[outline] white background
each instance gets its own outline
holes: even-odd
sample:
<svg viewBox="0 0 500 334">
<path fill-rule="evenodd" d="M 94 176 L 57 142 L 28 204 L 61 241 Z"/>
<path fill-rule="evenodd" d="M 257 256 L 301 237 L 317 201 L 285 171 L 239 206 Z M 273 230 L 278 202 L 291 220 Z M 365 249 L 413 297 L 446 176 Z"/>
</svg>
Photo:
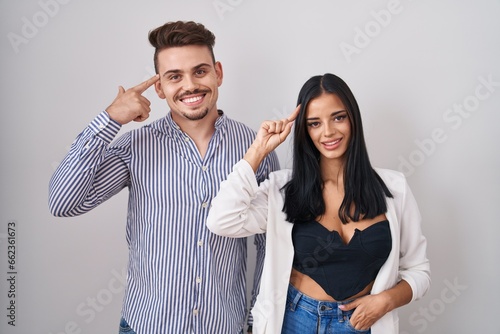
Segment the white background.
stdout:
<svg viewBox="0 0 500 334">
<path fill-rule="evenodd" d="M 0 276 L 0 333 L 117 333 L 127 255 L 125 240 L 126 190 L 84 217 L 55 219 L 47 210 L 48 179 L 78 133 L 115 98 L 119 84 L 128 88 L 153 75 L 152 48 L 147 41 L 148 31 L 170 20 L 192 20 L 204 23 L 217 36 L 215 52 L 223 66 L 225 77 L 218 106 L 231 117 L 257 128 L 262 120 L 283 117 L 294 108 L 300 87 L 310 76 L 331 72 L 341 76 L 351 87 L 361 107 L 368 146 L 374 166 L 403 170 L 420 205 L 432 269 L 433 287 L 423 299 L 400 309 L 401 333 L 499 333 L 497 317 L 500 308 L 499 223 L 499 181 L 498 128 L 500 124 L 500 0 L 303 1 L 225 0 L 130 1 L 34 0 L 14 1 L 0 0 L 1 96 Z M 9 288 L 7 223 L 16 222 L 15 327 L 8 325 Z M 150 89 L 144 94 L 152 101 L 153 113 L 148 121 L 164 116 L 168 109 L 165 103 Z M 277 150 L 283 167 L 290 166 L 289 142 Z"/>
</svg>

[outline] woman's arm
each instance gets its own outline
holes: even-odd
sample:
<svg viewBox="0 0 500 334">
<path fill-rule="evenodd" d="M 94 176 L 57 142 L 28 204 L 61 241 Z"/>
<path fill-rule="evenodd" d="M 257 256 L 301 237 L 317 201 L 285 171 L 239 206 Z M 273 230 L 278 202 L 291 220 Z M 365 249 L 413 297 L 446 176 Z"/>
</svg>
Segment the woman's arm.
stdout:
<svg viewBox="0 0 500 334">
<path fill-rule="evenodd" d="M 378 294 L 369 295 L 359 298 L 348 304 L 346 304 L 338 307 L 345 311 L 356 309 L 350 320 L 353 327 L 358 330 L 368 330 L 373 324 L 387 313 L 397 308 L 407 304 L 412 300 L 412 289 L 406 281 L 402 280 L 392 288 L 384 291 Z"/>
<path fill-rule="evenodd" d="M 287 119 L 276 121 L 267 121 L 263 122 L 252 145 L 247 151 L 243 159 L 236 164 L 226 180 L 222 182 L 219 192 L 212 201 L 210 210 L 207 220 L 207 227 L 215 234 L 231 237 L 243 237 L 266 232 L 268 203 L 267 199 L 268 189 L 271 183 L 267 180 L 258 185 L 255 174 L 259 166 L 266 156 L 285 140 L 291 130 L 292 125 L 299 111 L 298 107 Z"/>
<path fill-rule="evenodd" d="M 412 301 L 420 298 L 428 291 L 430 284 L 430 268 L 426 253 L 427 243 L 421 229 L 421 216 L 415 199 L 404 176 L 400 175 L 391 179 L 389 183 L 394 182 L 394 187 L 388 184 L 394 196 L 398 198 L 396 208 L 398 218 L 400 222 L 400 230 L 399 269 L 398 274 L 401 279 L 395 286 L 380 293 L 362 297 L 342 307 L 345 311 L 357 308 L 351 318 L 351 324 L 358 330 L 368 329 L 378 320 L 387 313 Z"/>
</svg>

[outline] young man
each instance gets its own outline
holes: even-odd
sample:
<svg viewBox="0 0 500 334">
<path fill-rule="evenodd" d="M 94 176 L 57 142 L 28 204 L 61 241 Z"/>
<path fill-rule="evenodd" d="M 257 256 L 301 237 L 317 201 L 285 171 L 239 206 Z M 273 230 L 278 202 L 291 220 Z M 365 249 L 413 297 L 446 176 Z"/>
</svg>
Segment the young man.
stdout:
<svg viewBox="0 0 500 334">
<path fill-rule="evenodd" d="M 246 314 L 246 240 L 220 237 L 209 232 L 205 223 L 211 201 L 234 164 L 241 159 L 255 137 L 255 132 L 244 125 L 228 118 L 222 111 L 217 109 L 218 89 L 223 80 L 223 68 L 213 55 L 215 36 L 201 24 L 180 21 L 168 23 L 150 32 L 149 39 L 155 50 L 154 60 L 157 75 L 127 91 L 120 87 L 118 95 L 108 108 L 99 114 L 77 138 L 67 155 L 54 174 L 50 183 L 49 204 L 52 215 L 64 217 L 75 216 L 89 211 L 126 187 L 129 191 L 129 200 L 127 224 L 127 240 L 129 247 L 128 277 L 120 326 L 121 333 L 149 334 L 154 333 L 242 333 Z M 165 99 L 170 109 L 166 116 L 139 129 L 128 132 L 112 143 L 121 126 L 132 121 L 143 121 L 149 117 L 150 102 L 141 94 L 153 84 L 160 99 Z M 261 181 L 272 171 L 280 168 L 275 154 L 261 164 L 257 178 Z M 264 255 L 263 236 L 256 238 L 258 256 L 253 292 L 255 297 Z"/>
</svg>

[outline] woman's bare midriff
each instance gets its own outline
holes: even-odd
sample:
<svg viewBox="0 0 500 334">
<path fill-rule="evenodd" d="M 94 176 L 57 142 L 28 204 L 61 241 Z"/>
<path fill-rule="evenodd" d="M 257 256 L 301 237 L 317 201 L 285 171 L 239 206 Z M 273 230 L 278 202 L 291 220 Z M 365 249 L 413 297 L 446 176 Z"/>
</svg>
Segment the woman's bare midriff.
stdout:
<svg viewBox="0 0 500 334">
<path fill-rule="evenodd" d="M 290 283 L 298 290 L 304 294 L 308 296 L 317 300 L 324 301 L 337 301 L 325 292 L 323 288 L 310 277 L 294 269 L 293 268 L 290 277 Z M 346 299 L 347 300 L 358 298 L 365 295 L 369 294 L 373 285 L 373 281 L 370 284 L 357 294 Z"/>
</svg>

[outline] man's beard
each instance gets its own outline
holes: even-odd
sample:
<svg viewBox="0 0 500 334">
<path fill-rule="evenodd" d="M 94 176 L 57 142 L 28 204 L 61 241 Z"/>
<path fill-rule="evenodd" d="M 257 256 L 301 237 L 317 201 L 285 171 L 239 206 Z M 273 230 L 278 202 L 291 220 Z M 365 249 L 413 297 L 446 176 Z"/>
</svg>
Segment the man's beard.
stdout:
<svg viewBox="0 0 500 334">
<path fill-rule="evenodd" d="M 192 121 L 195 121 L 203 119 L 207 114 L 208 114 L 209 110 L 207 107 L 206 109 L 199 112 L 195 114 L 191 114 L 183 112 L 182 113 L 183 116 L 188 119 Z"/>
</svg>

